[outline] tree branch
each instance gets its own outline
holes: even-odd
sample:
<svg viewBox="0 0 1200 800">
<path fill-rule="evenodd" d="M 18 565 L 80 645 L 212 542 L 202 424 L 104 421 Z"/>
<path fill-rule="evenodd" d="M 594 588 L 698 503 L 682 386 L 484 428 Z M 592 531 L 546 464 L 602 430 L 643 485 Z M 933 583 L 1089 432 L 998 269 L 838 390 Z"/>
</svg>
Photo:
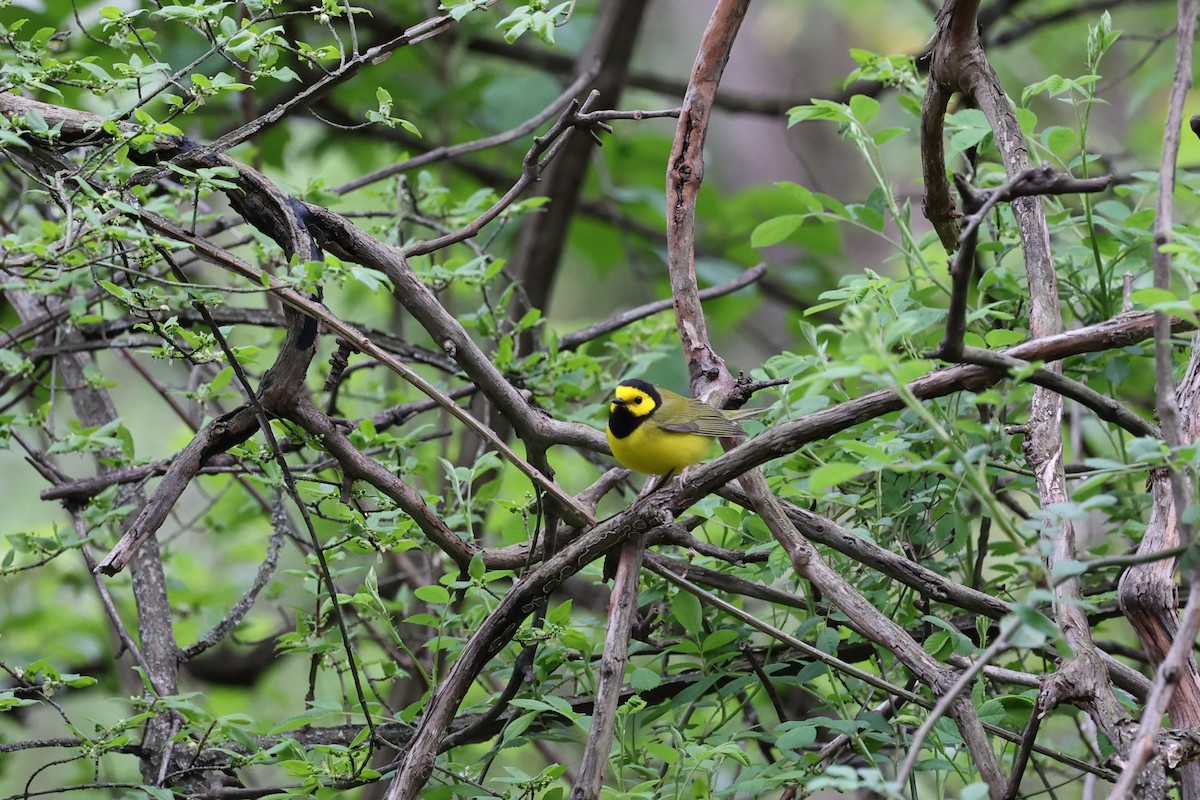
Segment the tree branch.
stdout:
<svg viewBox="0 0 1200 800">
<path fill-rule="evenodd" d="M 1142 641 L 1152 661 L 1158 661 L 1154 683 L 1142 714 L 1136 737 L 1129 747 L 1128 760 L 1110 797 L 1124 800 L 1145 777 L 1141 773 L 1153 754 L 1155 738 L 1168 711 L 1174 726 L 1193 726 L 1200 723 L 1200 679 L 1191 655 L 1200 625 L 1200 571 L 1195 558 L 1184 560 L 1184 573 L 1191 584 L 1185 613 L 1174 631 L 1174 611 L 1162 604 L 1147 608 L 1151 618 L 1139 623 L 1139 635 L 1146 628 L 1151 635 Z M 1171 289 L 1171 257 L 1167 248 L 1171 240 L 1176 165 L 1185 99 L 1192 82 L 1192 51 L 1196 28 L 1197 0 L 1179 0 L 1174 74 L 1164 130 L 1152 255 L 1155 288 Z M 1152 484 L 1155 505 L 1151 521 L 1160 523 L 1146 533 L 1138 549 L 1159 550 L 1179 544 L 1190 546 L 1194 543 L 1195 525 L 1190 518 L 1192 477 L 1189 470 L 1168 462 L 1167 470 L 1151 478 L 1154 485 L 1167 481 L 1169 493 Z M 1155 312 L 1154 324 L 1156 409 L 1166 445 L 1174 451 L 1185 442 L 1180 423 L 1180 403 L 1176 393 L 1170 323 L 1166 314 Z M 1153 581 L 1156 576 L 1169 582 L 1156 588 L 1158 597 L 1173 586 L 1173 576 L 1164 574 L 1161 566 L 1151 565 L 1124 575 L 1118 595 L 1124 607 L 1137 583 Z M 1181 771 L 1183 796 L 1193 796 L 1200 791 L 1200 764 L 1190 763 Z M 1163 656 L 1159 637 L 1173 634 L 1174 640 Z M 1194 404 L 1187 409 L 1190 424 L 1200 413 Z M 1188 374 L 1194 377 L 1197 355 L 1193 352 Z M 1176 698 L 1176 687 L 1184 686 Z"/>
</svg>

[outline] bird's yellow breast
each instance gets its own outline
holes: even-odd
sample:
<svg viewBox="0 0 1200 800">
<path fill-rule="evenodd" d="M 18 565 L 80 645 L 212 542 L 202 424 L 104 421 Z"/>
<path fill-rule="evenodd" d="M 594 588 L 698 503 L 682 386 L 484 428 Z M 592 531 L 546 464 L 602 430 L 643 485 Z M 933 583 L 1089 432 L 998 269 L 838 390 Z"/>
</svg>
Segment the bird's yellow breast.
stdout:
<svg viewBox="0 0 1200 800">
<path fill-rule="evenodd" d="M 610 430 L 606 430 L 608 441 L 614 456 L 621 464 L 635 471 L 653 475 L 660 475 L 680 471 L 685 467 L 705 459 L 711 451 L 714 439 L 699 434 L 668 431 L 659 428 L 651 419 L 637 427 L 625 438 L 617 438 Z"/>
</svg>

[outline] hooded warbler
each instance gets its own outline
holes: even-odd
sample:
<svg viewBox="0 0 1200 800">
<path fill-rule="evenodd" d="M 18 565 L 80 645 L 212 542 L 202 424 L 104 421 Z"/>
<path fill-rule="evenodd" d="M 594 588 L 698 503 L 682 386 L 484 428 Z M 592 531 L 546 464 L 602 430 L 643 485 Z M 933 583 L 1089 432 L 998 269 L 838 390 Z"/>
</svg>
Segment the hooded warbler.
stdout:
<svg viewBox="0 0 1200 800">
<path fill-rule="evenodd" d="M 655 475 L 669 475 L 707 458 L 715 437 L 740 435 L 742 431 L 735 420 L 756 413 L 758 409 L 734 412 L 722 411 L 702 401 L 659 388 L 643 380 L 627 379 L 618 385 L 610 402 L 606 434 L 613 455 L 624 466 L 635 471 Z"/>
</svg>

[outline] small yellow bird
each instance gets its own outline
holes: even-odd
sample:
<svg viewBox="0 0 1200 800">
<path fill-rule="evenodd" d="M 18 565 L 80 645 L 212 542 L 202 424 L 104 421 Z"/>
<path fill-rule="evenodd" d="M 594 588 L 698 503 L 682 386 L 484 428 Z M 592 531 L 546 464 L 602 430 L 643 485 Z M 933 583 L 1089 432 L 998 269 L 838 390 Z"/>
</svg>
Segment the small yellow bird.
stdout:
<svg viewBox="0 0 1200 800">
<path fill-rule="evenodd" d="M 739 435 L 743 432 L 735 420 L 757 413 L 760 409 L 730 412 L 720 410 L 702 401 L 659 388 L 643 380 L 626 379 L 617 386 L 610 404 L 606 433 L 613 455 L 623 466 L 638 472 L 654 475 L 670 475 L 707 458 L 715 437 Z"/>
</svg>

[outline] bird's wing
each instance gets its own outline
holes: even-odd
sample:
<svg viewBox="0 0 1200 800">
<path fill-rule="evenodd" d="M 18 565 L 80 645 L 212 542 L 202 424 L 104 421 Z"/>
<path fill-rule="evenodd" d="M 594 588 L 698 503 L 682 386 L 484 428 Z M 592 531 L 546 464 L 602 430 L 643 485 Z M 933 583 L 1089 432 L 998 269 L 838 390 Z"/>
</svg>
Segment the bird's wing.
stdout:
<svg viewBox="0 0 1200 800">
<path fill-rule="evenodd" d="M 655 420 L 663 430 L 684 433 L 692 433 L 714 437 L 739 435 L 743 432 L 738 425 L 712 406 L 697 400 L 676 395 L 664 401 L 664 406 L 655 416 Z"/>
</svg>

